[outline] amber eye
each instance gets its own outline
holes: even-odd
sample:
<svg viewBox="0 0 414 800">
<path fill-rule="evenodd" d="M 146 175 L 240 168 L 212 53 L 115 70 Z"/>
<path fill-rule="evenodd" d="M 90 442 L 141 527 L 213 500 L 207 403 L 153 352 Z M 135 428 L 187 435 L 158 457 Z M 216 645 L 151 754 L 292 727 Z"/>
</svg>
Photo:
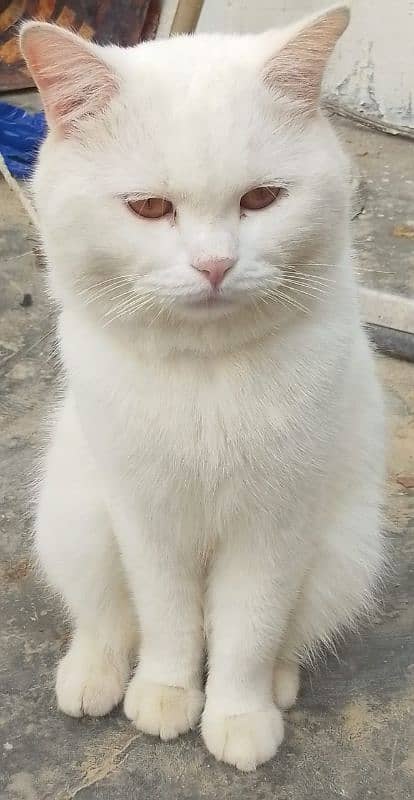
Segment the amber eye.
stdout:
<svg viewBox="0 0 414 800">
<path fill-rule="evenodd" d="M 133 212 L 139 216 L 150 219 L 158 219 L 171 213 L 173 209 L 172 203 L 164 198 L 153 197 L 151 198 L 126 201 L 128 205 Z"/>
<path fill-rule="evenodd" d="M 280 191 L 280 188 L 274 187 L 260 187 L 253 189 L 243 195 L 240 201 L 240 205 L 242 209 L 257 210 L 265 208 L 275 201 Z"/>
</svg>

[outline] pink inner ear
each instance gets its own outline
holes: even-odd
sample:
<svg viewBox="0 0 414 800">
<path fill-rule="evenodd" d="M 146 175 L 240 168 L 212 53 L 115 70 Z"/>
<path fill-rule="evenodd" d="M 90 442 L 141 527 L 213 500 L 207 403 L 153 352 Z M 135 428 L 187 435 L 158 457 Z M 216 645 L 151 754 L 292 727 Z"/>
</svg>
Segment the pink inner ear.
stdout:
<svg viewBox="0 0 414 800">
<path fill-rule="evenodd" d="M 22 33 L 22 50 L 32 75 L 39 89 L 49 124 L 53 127 L 58 126 L 66 128 L 84 116 L 96 114 L 107 105 L 118 89 L 118 83 L 115 76 L 89 43 L 55 26 L 40 23 L 31 25 Z"/>
<path fill-rule="evenodd" d="M 308 25 L 298 30 L 286 44 L 271 58 L 266 67 L 264 77 L 266 82 L 271 88 L 284 93 L 297 100 L 310 111 L 315 110 L 318 106 L 323 74 L 328 60 L 339 38 L 347 27 L 349 20 L 349 10 L 345 7 L 339 7 L 330 10 L 318 17 L 311 20 Z"/>
</svg>

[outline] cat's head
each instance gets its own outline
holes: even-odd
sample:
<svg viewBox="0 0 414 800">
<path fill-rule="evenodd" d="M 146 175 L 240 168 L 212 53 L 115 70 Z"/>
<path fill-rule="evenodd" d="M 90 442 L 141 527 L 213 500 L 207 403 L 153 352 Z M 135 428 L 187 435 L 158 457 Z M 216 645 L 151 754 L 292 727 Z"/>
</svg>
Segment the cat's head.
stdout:
<svg viewBox="0 0 414 800">
<path fill-rule="evenodd" d="M 21 31 L 22 50 L 42 96 L 51 132 L 40 154 L 33 185 L 48 262 L 52 291 L 63 304 L 81 304 L 108 321 L 142 318 L 152 323 L 203 323 L 265 312 L 279 315 L 285 307 L 297 312 L 327 287 L 326 273 L 343 250 L 347 196 L 344 163 L 332 132 L 318 111 L 320 88 L 326 62 L 348 21 L 348 10 L 341 6 L 289 29 L 244 36 L 207 35 L 179 37 L 142 44 L 134 48 L 100 47 L 48 23 L 26 23 Z"/>
</svg>

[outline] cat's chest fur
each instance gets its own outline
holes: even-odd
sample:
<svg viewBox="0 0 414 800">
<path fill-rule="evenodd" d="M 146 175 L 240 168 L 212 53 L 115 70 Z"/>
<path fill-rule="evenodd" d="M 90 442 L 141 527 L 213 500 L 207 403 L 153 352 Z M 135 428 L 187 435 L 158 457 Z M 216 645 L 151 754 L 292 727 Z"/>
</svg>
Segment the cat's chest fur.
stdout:
<svg viewBox="0 0 414 800">
<path fill-rule="evenodd" d="M 210 462 L 220 461 L 224 450 L 228 452 L 232 445 L 246 443 L 254 432 L 266 427 L 270 403 L 266 403 L 266 396 L 274 390 L 274 370 L 258 362 L 256 350 L 243 356 L 230 354 L 212 358 L 196 357 L 180 354 L 159 358 L 137 356 L 94 339 L 84 340 L 80 351 L 72 336 L 64 344 L 65 359 L 69 364 L 72 384 L 82 384 L 81 394 L 99 416 L 99 409 L 105 409 L 106 426 L 129 431 L 131 437 L 130 446 L 144 449 L 146 440 L 150 441 L 154 457 L 159 446 L 167 457 L 181 456 L 184 461 L 186 453 L 193 463 L 195 455 Z M 283 409 L 274 396 L 273 411 L 278 413 L 282 424 Z"/>
<path fill-rule="evenodd" d="M 288 496 L 305 482 L 310 491 L 316 492 L 318 468 L 324 462 L 327 444 L 333 432 L 327 417 L 322 431 L 320 424 L 320 409 L 333 406 L 336 380 L 331 368 L 326 371 L 326 360 L 313 368 L 309 349 L 301 355 L 294 337 L 287 342 L 271 339 L 247 346 L 236 352 L 206 358 L 182 353 L 162 357 L 135 357 L 132 351 L 115 343 L 113 337 L 104 338 L 100 331 L 85 331 L 68 320 L 61 329 L 64 356 L 83 431 L 95 458 L 118 493 L 129 500 L 133 495 L 150 507 L 168 508 L 170 514 L 202 514 L 200 526 L 234 515 L 236 509 L 272 508 L 274 514 Z M 318 349 L 318 336 L 315 332 L 314 348 Z M 312 481 L 307 467 L 312 463 Z"/>
<path fill-rule="evenodd" d="M 320 428 L 317 411 L 327 389 L 320 375 L 312 375 L 311 365 L 299 360 L 291 361 L 281 346 L 278 354 L 272 341 L 243 348 L 242 352 L 223 354 L 213 358 L 180 353 L 157 359 L 149 357 L 134 358 L 131 352 L 98 335 L 84 335 L 69 324 L 70 330 L 63 332 L 63 350 L 84 431 L 99 460 L 130 486 L 139 487 L 149 496 L 154 485 L 164 488 L 166 497 L 173 490 L 181 494 L 200 492 L 207 496 L 231 486 L 233 492 L 249 485 L 255 494 L 259 487 L 262 498 L 266 482 L 275 490 L 281 491 L 303 465 L 308 449 L 315 464 L 318 458 L 313 432 Z"/>
</svg>

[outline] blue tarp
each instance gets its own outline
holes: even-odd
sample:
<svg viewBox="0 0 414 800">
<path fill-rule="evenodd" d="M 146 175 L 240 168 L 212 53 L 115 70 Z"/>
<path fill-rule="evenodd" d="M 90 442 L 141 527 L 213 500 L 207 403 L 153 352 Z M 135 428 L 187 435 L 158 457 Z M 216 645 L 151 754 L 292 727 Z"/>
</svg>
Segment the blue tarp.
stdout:
<svg viewBox="0 0 414 800">
<path fill-rule="evenodd" d="M 46 120 L 43 112 L 31 113 L 21 108 L 0 101 L 0 151 L 11 174 L 18 179 L 25 179 L 31 176 L 38 150 L 47 132 Z"/>
</svg>

